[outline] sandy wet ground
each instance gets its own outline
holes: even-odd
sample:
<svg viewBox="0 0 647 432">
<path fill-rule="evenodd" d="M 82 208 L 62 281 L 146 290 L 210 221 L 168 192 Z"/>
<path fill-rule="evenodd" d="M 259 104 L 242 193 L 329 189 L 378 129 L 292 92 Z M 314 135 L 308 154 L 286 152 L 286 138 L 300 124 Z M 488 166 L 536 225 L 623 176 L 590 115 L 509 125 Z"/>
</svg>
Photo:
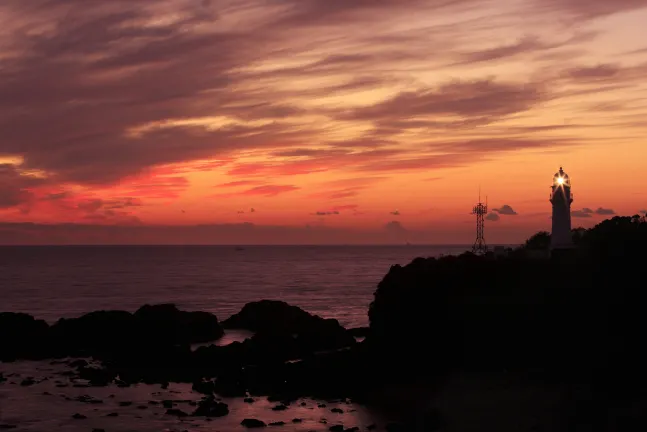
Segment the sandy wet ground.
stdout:
<svg viewBox="0 0 647 432">
<path fill-rule="evenodd" d="M 221 400 L 229 405 L 230 415 L 210 420 L 202 417 L 179 417 L 167 414 L 163 401 L 172 401 L 174 408 L 190 414 L 195 410 L 194 404 L 204 396 L 192 391 L 190 384 L 171 383 L 166 390 L 157 385 L 140 384 L 122 389 L 114 385 L 104 387 L 86 387 L 84 381 L 67 376 L 72 369 L 67 364 L 47 362 L 21 362 L 0 364 L 0 371 L 7 380 L 0 384 L 0 430 L 14 426 L 13 431 L 31 431 L 90 432 L 94 429 L 102 429 L 107 432 L 122 431 L 161 432 L 203 431 L 207 432 L 247 430 L 239 423 L 246 418 L 256 418 L 268 424 L 275 422 L 285 422 L 284 426 L 269 426 L 267 430 L 296 431 L 328 431 L 331 426 L 341 424 L 348 428 L 356 426 L 365 431 L 368 425 L 377 424 L 377 430 L 382 430 L 386 423 L 378 414 L 350 401 L 339 401 L 333 402 L 302 399 L 292 403 L 285 410 L 277 411 L 271 409 L 279 404 L 257 397 L 254 403 L 245 403 L 242 398 Z M 35 384 L 27 386 L 20 385 L 24 379 L 34 379 Z"/>
</svg>

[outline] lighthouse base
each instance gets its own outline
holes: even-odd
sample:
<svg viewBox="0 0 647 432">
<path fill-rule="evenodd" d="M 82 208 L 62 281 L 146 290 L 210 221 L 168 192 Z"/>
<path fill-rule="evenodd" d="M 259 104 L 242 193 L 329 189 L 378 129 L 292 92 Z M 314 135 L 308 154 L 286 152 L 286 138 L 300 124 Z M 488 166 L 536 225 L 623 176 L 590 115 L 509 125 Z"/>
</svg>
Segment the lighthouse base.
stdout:
<svg viewBox="0 0 647 432">
<path fill-rule="evenodd" d="M 558 248 L 552 248 L 550 251 L 550 256 L 551 260 L 558 261 L 567 261 L 571 259 L 575 254 L 575 247 L 560 247 Z"/>
</svg>

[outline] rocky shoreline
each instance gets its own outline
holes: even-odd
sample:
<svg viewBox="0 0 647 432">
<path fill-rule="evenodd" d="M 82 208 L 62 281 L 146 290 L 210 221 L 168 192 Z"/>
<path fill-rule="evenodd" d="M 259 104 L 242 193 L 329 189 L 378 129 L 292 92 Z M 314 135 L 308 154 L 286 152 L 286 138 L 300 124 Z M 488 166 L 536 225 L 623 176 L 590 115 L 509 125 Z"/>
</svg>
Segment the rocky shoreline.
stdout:
<svg viewBox="0 0 647 432">
<path fill-rule="evenodd" d="M 179 311 L 174 305 L 145 305 L 135 312 L 101 311 L 49 325 L 24 314 L 0 313 L 0 361 L 91 358 L 92 362 L 66 360 L 71 376 L 93 387 L 167 386 L 181 382 L 203 397 L 184 409 L 169 405 L 167 415 L 190 418 L 226 417 L 230 411 L 224 399 L 253 403 L 261 398 L 275 404 L 271 411 L 283 411 L 311 400 L 348 401 L 392 410 L 397 421 L 386 430 L 419 431 L 449 430 L 460 423 L 463 430 L 482 430 L 484 425 L 461 423 L 462 402 L 479 394 L 474 411 L 487 404 L 485 397 L 505 399 L 510 406 L 525 400 L 517 413 L 504 410 L 494 417 L 529 422 L 531 429 L 558 430 L 623 430 L 594 428 L 615 423 L 619 415 L 627 425 L 647 425 L 647 373 L 644 368 L 647 356 L 639 343 L 647 325 L 643 310 L 647 297 L 642 286 L 647 278 L 644 244 L 647 239 L 647 220 L 638 217 L 610 219 L 578 236 L 578 250 L 547 260 L 530 259 L 526 253 L 534 241 L 504 257 L 464 255 L 453 257 L 418 259 L 406 266 L 393 266 L 378 286 L 369 311 L 370 329 L 345 329 L 336 320 L 320 318 L 284 302 L 264 300 L 247 304 L 241 311 L 221 323 L 213 313 Z M 226 329 L 243 329 L 254 333 L 249 339 L 225 345 L 191 346 L 220 339 Z M 336 424 L 328 430 L 357 430 Z M 252 427 L 262 424 L 250 420 L 241 426 Z M 550 427 L 544 426 L 548 412 L 552 413 Z M 541 405 L 543 414 L 530 414 Z M 491 413 L 486 422 L 496 424 Z M 366 336 L 359 343 L 355 336 Z"/>
<path fill-rule="evenodd" d="M 359 346 L 355 336 L 366 335 L 365 329 L 346 330 L 337 321 L 316 316 L 283 302 L 265 300 L 248 304 L 238 313 L 221 322 L 211 313 L 181 311 L 171 304 L 145 305 L 132 314 L 124 311 L 96 311 L 77 318 L 59 320 L 51 326 L 26 314 L 14 313 L 0 313 L 0 327 L 3 331 L 0 361 L 47 361 L 69 367 L 65 374 L 69 381 L 56 380 L 56 388 L 72 386 L 129 388 L 139 384 L 158 385 L 164 390 L 172 383 L 188 383 L 193 392 L 204 396 L 198 401 L 187 401 L 187 407 L 179 408 L 175 402 L 159 401 L 170 416 L 213 418 L 229 415 L 228 405 L 220 398 L 239 398 L 250 404 L 262 397 L 275 404 L 273 411 L 283 411 L 300 398 L 313 397 L 346 401 L 351 389 L 325 373 L 339 373 L 335 366 L 357 355 L 353 350 Z M 216 341 L 224 335 L 226 329 L 243 329 L 254 333 L 249 339 L 222 346 L 203 344 Z M 36 385 L 40 381 L 28 377 L 12 383 L 25 387 Z M 242 426 L 259 427 L 266 424 L 259 419 L 243 419 Z M 84 402 L 92 404 L 92 398 L 87 397 Z M 0 376 L 0 382 L 12 377 Z M 193 344 L 203 345 L 194 349 Z"/>
</svg>

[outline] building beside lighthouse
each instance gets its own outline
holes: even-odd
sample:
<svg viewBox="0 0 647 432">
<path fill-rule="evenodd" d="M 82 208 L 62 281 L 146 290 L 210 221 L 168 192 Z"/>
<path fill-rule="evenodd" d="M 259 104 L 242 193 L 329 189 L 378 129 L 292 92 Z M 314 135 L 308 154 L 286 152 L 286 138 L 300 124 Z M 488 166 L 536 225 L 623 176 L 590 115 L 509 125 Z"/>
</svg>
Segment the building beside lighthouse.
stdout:
<svg viewBox="0 0 647 432">
<path fill-rule="evenodd" d="M 550 201 L 552 205 L 552 222 L 551 245 L 551 250 L 561 250 L 573 248 L 571 229 L 571 205 L 573 201 L 573 196 L 571 190 L 571 184 L 569 176 L 563 170 L 561 166 L 559 170 L 554 176 L 551 191 Z"/>
</svg>

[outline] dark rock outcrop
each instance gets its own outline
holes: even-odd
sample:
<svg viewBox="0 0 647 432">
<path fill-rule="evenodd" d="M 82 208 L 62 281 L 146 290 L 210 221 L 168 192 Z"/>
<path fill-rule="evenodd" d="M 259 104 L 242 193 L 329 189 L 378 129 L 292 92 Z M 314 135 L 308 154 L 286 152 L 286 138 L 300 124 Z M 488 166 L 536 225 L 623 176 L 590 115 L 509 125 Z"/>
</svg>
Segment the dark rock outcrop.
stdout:
<svg viewBox="0 0 647 432">
<path fill-rule="evenodd" d="M 355 341 L 351 334 L 334 319 L 326 319 L 308 313 L 297 307 L 281 301 L 266 300 L 246 304 L 240 312 L 223 321 L 223 327 L 228 328 L 244 329 L 256 332 L 257 339 L 262 338 L 273 339 L 271 343 L 287 343 L 288 338 L 292 338 L 304 350 L 314 351 L 336 349 L 353 345 Z"/>
<path fill-rule="evenodd" d="M 647 292 L 635 282 L 647 279 L 646 252 L 643 245 L 647 242 L 647 222 L 629 218 L 613 218 L 582 234 L 579 247 L 570 254 L 548 260 L 527 258 L 522 254 L 513 254 L 506 258 L 491 259 L 468 254 L 440 258 L 416 259 L 405 267 L 394 266 L 379 284 L 369 311 L 371 333 L 367 340 L 375 350 L 375 358 L 392 366 L 392 370 L 406 370 L 402 366 L 416 374 L 460 367 L 475 370 L 545 370 L 579 373 L 608 370 L 615 362 L 620 370 L 647 358 L 635 343 L 647 326 L 647 319 L 638 306 L 647 303 Z"/>
<path fill-rule="evenodd" d="M 30 315 L 22 313 L 16 313 L 6 312 L 0 314 L 0 361 L 13 361 L 20 358 L 35 359 L 46 358 L 44 346 L 47 342 L 48 331 L 49 327 L 45 321 L 36 319 Z"/>
<path fill-rule="evenodd" d="M 194 416 L 215 417 L 220 417 L 228 415 L 229 413 L 228 405 L 225 403 L 217 401 L 212 397 L 207 397 L 200 401 L 197 408 L 192 415 Z"/>
<path fill-rule="evenodd" d="M 126 356 L 148 358 L 159 357 L 178 346 L 186 346 L 218 339 L 224 334 L 216 316 L 205 312 L 191 312 L 181 311 L 171 304 L 143 306 L 133 314 L 125 311 L 95 311 L 77 318 L 61 319 L 51 326 L 26 314 L 18 313 L 0 313 L 0 361 L 11 361 L 19 359 L 39 359 L 71 356 L 76 357 L 118 358 Z"/>
<path fill-rule="evenodd" d="M 181 311 L 173 304 L 163 304 L 161 305 L 144 305 L 133 314 L 123 311 L 98 311 L 89 313 L 78 318 L 61 319 L 51 327 L 50 338 L 61 355 L 110 355 L 119 350 L 140 350 L 182 344 L 202 343 L 220 338 L 224 333 L 215 315 L 203 312 L 189 312 Z"/>
<path fill-rule="evenodd" d="M 262 421 L 257 419 L 247 418 L 241 422 L 241 425 L 246 427 L 249 428 L 257 428 L 266 427 L 266 424 Z"/>
</svg>

